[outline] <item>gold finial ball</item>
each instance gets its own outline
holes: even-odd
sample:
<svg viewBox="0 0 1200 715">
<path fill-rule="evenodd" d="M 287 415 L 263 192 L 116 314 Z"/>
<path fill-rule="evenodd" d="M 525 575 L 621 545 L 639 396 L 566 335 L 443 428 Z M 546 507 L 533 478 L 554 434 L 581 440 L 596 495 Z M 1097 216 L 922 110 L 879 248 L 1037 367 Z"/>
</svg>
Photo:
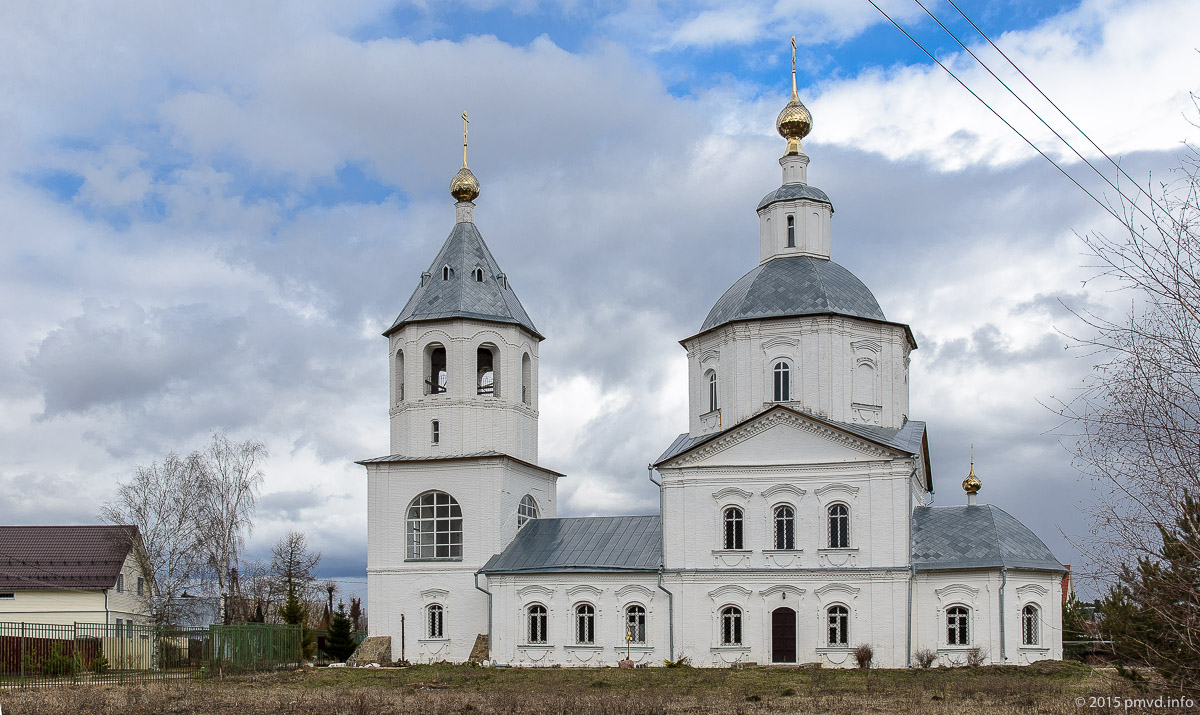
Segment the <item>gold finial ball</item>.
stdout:
<svg viewBox="0 0 1200 715">
<path fill-rule="evenodd" d="M 456 173 L 450 184 L 450 193 L 457 201 L 472 201 L 480 194 L 480 185 L 478 180 L 470 169 L 465 166 Z"/>
<path fill-rule="evenodd" d="M 972 467 L 971 472 L 962 484 L 964 491 L 968 494 L 975 494 L 982 488 L 981 480 L 975 475 Z"/>
<path fill-rule="evenodd" d="M 799 153 L 800 147 L 800 140 L 810 133 L 812 126 L 812 115 L 794 93 L 791 99 L 777 117 L 776 127 L 779 134 L 788 141 L 787 148 L 789 154 Z"/>
</svg>

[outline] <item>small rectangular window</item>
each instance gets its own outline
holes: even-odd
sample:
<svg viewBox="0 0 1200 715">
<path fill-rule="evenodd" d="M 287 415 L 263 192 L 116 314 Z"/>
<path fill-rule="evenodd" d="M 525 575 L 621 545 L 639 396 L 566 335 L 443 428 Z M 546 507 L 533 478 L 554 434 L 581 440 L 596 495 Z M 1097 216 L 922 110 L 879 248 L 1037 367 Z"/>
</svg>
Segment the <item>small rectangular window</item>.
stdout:
<svg viewBox="0 0 1200 715">
<path fill-rule="evenodd" d="M 431 440 L 432 444 L 436 445 L 440 443 L 440 421 L 434 420 L 431 424 Z"/>
<path fill-rule="evenodd" d="M 118 574 L 116 584 L 116 590 L 119 594 L 124 591 L 124 574 Z"/>
<path fill-rule="evenodd" d="M 15 600 L 15 592 L 0 592 L 0 600 Z"/>
<path fill-rule="evenodd" d="M 137 595 L 141 596 L 144 595 L 144 577 L 137 577 Z"/>
</svg>

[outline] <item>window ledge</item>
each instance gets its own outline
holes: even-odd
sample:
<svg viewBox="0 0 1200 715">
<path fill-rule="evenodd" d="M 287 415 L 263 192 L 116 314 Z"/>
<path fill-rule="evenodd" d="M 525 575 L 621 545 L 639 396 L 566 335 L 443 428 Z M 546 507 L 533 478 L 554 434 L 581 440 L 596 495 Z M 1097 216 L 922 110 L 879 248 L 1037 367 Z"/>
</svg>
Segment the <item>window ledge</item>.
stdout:
<svg viewBox="0 0 1200 715">
<path fill-rule="evenodd" d="M 748 652 L 752 649 L 747 645 L 722 645 L 718 646 L 711 646 L 710 651 L 735 652 Z"/>
<path fill-rule="evenodd" d="M 825 548 L 818 548 L 816 553 L 856 553 L 860 550 L 856 547 L 850 547 L 840 548 L 829 547 Z"/>
<path fill-rule="evenodd" d="M 1022 645 L 1018 647 L 1022 651 L 1027 651 L 1050 652 L 1050 646 L 1028 645 Z"/>
<path fill-rule="evenodd" d="M 821 653 L 852 653 L 857 648 L 846 645 L 848 646 L 826 646 L 815 648 L 816 652 Z"/>
<path fill-rule="evenodd" d="M 802 554 L 804 549 L 765 549 L 761 552 L 764 554 Z M 843 551 L 842 549 L 837 551 Z"/>
<path fill-rule="evenodd" d="M 449 643 L 451 639 L 446 637 L 441 638 L 431 638 L 417 639 L 417 643 Z"/>
<path fill-rule="evenodd" d="M 539 650 L 550 650 L 556 647 L 552 644 L 546 643 L 524 643 L 517 646 L 517 648 Z"/>
<path fill-rule="evenodd" d="M 956 653 L 969 651 L 977 646 L 973 645 L 940 645 L 937 650 L 940 652 L 954 652 Z"/>
<path fill-rule="evenodd" d="M 603 650 L 604 646 L 593 644 L 569 644 L 564 646 L 564 650 L 598 651 Z"/>
<path fill-rule="evenodd" d="M 649 652 L 655 650 L 655 646 L 642 643 L 641 644 L 635 643 L 631 643 L 628 647 L 629 651 L 634 652 Z M 613 649 L 619 652 L 624 652 L 626 649 L 626 645 L 622 644 L 622 645 L 613 646 Z"/>
<path fill-rule="evenodd" d="M 742 549 L 717 549 L 712 551 L 712 555 L 731 554 L 752 554 L 754 550 Z"/>
<path fill-rule="evenodd" d="M 431 563 L 442 562 L 449 562 L 451 563 L 463 561 L 462 557 L 428 557 L 424 558 L 408 558 L 404 559 L 404 563 L 421 562 L 427 562 Z"/>
</svg>

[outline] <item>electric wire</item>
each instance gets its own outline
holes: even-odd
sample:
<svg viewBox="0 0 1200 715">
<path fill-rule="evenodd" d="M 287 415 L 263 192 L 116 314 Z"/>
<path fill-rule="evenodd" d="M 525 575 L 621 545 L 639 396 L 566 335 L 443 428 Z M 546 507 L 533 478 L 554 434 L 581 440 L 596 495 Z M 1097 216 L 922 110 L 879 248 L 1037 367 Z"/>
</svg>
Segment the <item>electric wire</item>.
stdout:
<svg viewBox="0 0 1200 715">
<path fill-rule="evenodd" d="M 987 102 L 961 80 L 957 75 L 938 59 L 915 38 L 905 30 L 873 0 L 867 1 L 922 51 L 928 57 L 940 67 L 1007 126 L 1076 186 L 1128 230 L 1135 231 L 1130 222 L 1120 216 L 1108 205 L 1093 194 L 1068 173 L 1057 163 L 1015 127 Z"/>
<path fill-rule="evenodd" d="M 977 26 L 953 0 L 947 0 L 952 7 L 987 41 L 989 45 L 995 49 L 1043 98 L 1111 164 L 1143 194 L 1153 202 L 1165 215 L 1170 216 L 1170 212 L 1136 181 L 1075 122 L 993 41 L 981 28 Z"/>
</svg>

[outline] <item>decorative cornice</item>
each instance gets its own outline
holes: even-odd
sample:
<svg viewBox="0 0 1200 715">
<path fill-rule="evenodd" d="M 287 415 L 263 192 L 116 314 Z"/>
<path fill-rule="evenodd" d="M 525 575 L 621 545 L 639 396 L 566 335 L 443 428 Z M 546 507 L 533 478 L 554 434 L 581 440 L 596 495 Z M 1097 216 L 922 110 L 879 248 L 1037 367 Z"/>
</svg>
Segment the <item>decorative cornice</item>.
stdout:
<svg viewBox="0 0 1200 715">
<path fill-rule="evenodd" d="M 575 599 L 582 595 L 585 595 L 597 598 L 602 595 L 604 590 L 588 584 L 583 584 L 572 587 L 566 591 L 568 598 Z"/>
<path fill-rule="evenodd" d="M 780 494 L 791 494 L 797 497 L 801 497 L 806 494 L 806 490 L 789 483 L 785 483 L 772 486 L 762 491 L 761 494 L 764 498 L 770 499 Z"/>
<path fill-rule="evenodd" d="M 729 596 L 736 595 L 746 599 L 753 594 L 752 590 L 736 584 L 725 584 L 707 593 L 714 601 Z"/>
<path fill-rule="evenodd" d="M 798 347 L 800 343 L 799 339 L 789 336 L 785 336 L 777 335 L 762 342 L 762 352 L 767 355 L 783 345 L 792 348 Z"/>
<path fill-rule="evenodd" d="M 654 592 L 650 589 L 644 586 L 637 584 L 630 584 L 616 591 L 616 596 L 621 599 L 628 598 L 632 596 L 640 596 L 644 599 L 649 600 L 653 598 Z"/>
<path fill-rule="evenodd" d="M 859 491 L 859 487 L 838 483 L 833 483 L 821 487 L 814 490 L 814 494 L 819 497 L 823 497 L 828 494 L 838 492 L 842 492 L 852 496 L 856 495 Z"/>
<path fill-rule="evenodd" d="M 760 596 L 769 597 L 779 593 L 793 593 L 799 596 L 803 596 L 805 589 L 785 584 L 776 584 L 759 591 Z"/>
<path fill-rule="evenodd" d="M 439 588 L 430 588 L 420 592 L 420 596 L 425 600 L 442 600 L 448 597 L 450 593 L 448 590 Z"/>
<path fill-rule="evenodd" d="M 878 354 L 882 352 L 882 344 L 876 340 L 870 339 L 863 339 L 859 340 L 854 340 L 850 342 L 851 350 L 867 350 Z"/>
<path fill-rule="evenodd" d="M 844 447 L 872 457 L 889 458 L 895 455 L 881 447 L 787 409 L 772 409 L 751 419 L 741 427 L 730 432 L 674 459 L 673 466 L 687 466 L 705 460 L 778 425 L 788 425 L 800 430 L 817 436 Z"/>
<path fill-rule="evenodd" d="M 1015 589 L 1016 593 L 1020 596 L 1024 596 L 1028 593 L 1033 593 L 1040 597 L 1047 595 L 1050 591 L 1040 584 L 1031 583 L 1019 587 Z"/>
<path fill-rule="evenodd" d="M 852 598 L 856 596 L 862 589 L 842 583 L 831 583 L 814 590 L 814 594 L 822 598 L 830 594 L 838 593 L 843 594 Z"/>
<path fill-rule="evenodd" d="M 717 500 L 722 500 L 732 496 L 737 496 L 746 501 L 753 496 L 752 492 L 740 488 L 735 486 L 729 486 L 712 493 L 713 498 Z"/>
<path fill-rule="evenodd" d="M 935 594 L 938 596 L 939 600 L 944 601 L 951 597 L 966 598 L 973 602 L 980 589 L 961 583 L 955 583 L 935 590 Z"/>
<path fill-rule="evenodd" d="M 548 599 L 554 595 L 554 590 L 538 584 L 530 584 L 516 591 L 517 595 L 523 598 L 527 598 L 531 596 L 541 596 Z"/>
</svg>

